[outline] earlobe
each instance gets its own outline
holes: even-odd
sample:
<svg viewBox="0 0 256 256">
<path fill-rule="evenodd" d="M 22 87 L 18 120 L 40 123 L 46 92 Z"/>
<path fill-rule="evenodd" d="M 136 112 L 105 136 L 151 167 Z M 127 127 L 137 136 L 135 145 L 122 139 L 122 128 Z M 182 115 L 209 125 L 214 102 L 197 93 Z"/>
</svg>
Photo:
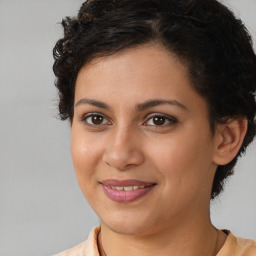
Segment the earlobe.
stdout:
<svg viewBox="0 0 256 256">
<path fill-rule="evenodd" d="M 235 119 L 231 119 L 224 123 L 226 124 L 218 124 L 217 127 L 215 137 L 215 150 L 213 158 L 213 162 L 218 165 L 223 165 L 227 164 L 233 160 L 237 154 L 243 142 L 247 129 L 247 123 L 248 125 L 247 119 L 243 118 L 237 118 Z"/>
</svg>

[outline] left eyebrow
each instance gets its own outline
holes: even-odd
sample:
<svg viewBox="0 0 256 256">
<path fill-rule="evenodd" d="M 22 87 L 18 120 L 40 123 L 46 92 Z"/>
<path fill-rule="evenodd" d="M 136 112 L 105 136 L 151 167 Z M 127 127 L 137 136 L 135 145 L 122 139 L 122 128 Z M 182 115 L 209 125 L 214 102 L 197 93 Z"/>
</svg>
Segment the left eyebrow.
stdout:
<svg viewBox="0 0 256 256">
<path fill-rule="evenodd" d="M 143 103 L 137 105 L 136 108 L 139 111 L 143 111 L 149 108 L 154 107 L 160 105 L 166 104 L 179 107 L 185 110 L 188 110 L 184 105 L 175 100 L 166 100 L 156 99 L 152 99 L 154 100 L 149 100 Z"/>
</svg>

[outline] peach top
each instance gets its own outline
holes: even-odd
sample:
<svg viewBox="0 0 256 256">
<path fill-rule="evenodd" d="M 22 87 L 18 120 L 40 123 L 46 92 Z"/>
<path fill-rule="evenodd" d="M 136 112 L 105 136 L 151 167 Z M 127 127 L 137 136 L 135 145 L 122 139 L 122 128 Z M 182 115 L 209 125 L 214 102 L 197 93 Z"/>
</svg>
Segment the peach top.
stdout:
<svg viewBox="0 0 256 256">
<path fill-rule="evenodd" d="M 216 256 L 256 256 L 256 242 L 252 240 L 240 238 L 235 236 L 229 231 L 226 232 L 228 232 L 228 236 L 222 248 Z M 96 226 L 98 227 L 93 228 L 89 235 L 88 240 L 70 249 L 63 251 L 65 252 L 63 252 L 52 256 L 100 256 L 99 253 L 97 243 L 97 237 L 100 230 L 100 226 Z"/>
</svg>

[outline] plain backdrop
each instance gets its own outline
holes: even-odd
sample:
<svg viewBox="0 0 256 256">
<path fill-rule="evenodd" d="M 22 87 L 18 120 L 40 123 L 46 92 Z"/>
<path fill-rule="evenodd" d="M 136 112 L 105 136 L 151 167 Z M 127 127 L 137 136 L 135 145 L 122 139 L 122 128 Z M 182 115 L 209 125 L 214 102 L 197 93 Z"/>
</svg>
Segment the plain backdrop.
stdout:
<svg viewBox="0 0 256 256">
<path fill-rule="evenodd" d="M 75 15 L 83 1 L 79 0 L 0 0 L 0 119 L 0 256 L 47 256 L 70 247 L 86 239 L 91 228 L 100 222 L 94 214 L 80 192 L 74 175 L 70 153 L 70 128 L 68 123 L 57 120 L 57 94 L 54 84 L 54 77 L 52 71 L 52 49 L 57 39 L 61 37 L 62 29 L 58 22 L 67 15 Z M 256 144 L 254 143 L 249 149 L 246 155 L 238 164 L 236 173 L 226 185 L 224 193 L 212 203 L 211 209 L 213 222 L 217 227 L 229 229 L 236 235 L 256 240 Z M 237 15 L 243 19 L 252 35 L 256 39 L 256 0 L 231 0 L 224 2 L 232 8 Z"/>
</svg>

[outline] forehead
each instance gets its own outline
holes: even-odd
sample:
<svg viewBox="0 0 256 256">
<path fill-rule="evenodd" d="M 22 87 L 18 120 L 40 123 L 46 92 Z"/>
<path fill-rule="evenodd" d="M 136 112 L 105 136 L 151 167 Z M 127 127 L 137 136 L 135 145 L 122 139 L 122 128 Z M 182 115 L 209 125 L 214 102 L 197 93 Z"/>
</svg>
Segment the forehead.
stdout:
<svg viewBox="0 0 256 256">
<path fill-rule="evenodd" d="M 176 56 L 157 44 L 148 44 L 123 50 L 112 55 L 104 57 L 96 58 L 81 68 L 78 74 L 76 85 L 76 89 L 80 89 L 79 87 L 83 86 L 89 88 L 91 84 L 98 86 L 104 87 L 104 85 L 108 85 L 109 89 L 117 85 L 110 82 L 118 82 L 119 86 L 115 87 L 121 88 L 122 84 L 130 82 L 130 89 L 134 84 L 138 89 L 144 84 L 144 81 L 147 81 L 147 89 L 151 88 L 160 87 L 160 81 L 168 74 L 172 75 L 172 80 L 188 80 L 187 72 L 185 67 L 181 63 Z"/>
<path fill-rule="evenodd" d="M 194 101 L 204 101 L 202 98 L 194 89 L 188 75 L 187 69 L 175 55 L 168 51 L 163 47 L 156 44 L 149 44 L 124 50 L 110 56 L 95 59 L 83 67 L 80 71 L 77 78 L 75 92 L 75 103 L 84 97 L 108 102 L 112 104 L 116 103 L 126 105 L 135 104 L 152 99 L 175 100 L 187 104 Z"/>
</svg>

